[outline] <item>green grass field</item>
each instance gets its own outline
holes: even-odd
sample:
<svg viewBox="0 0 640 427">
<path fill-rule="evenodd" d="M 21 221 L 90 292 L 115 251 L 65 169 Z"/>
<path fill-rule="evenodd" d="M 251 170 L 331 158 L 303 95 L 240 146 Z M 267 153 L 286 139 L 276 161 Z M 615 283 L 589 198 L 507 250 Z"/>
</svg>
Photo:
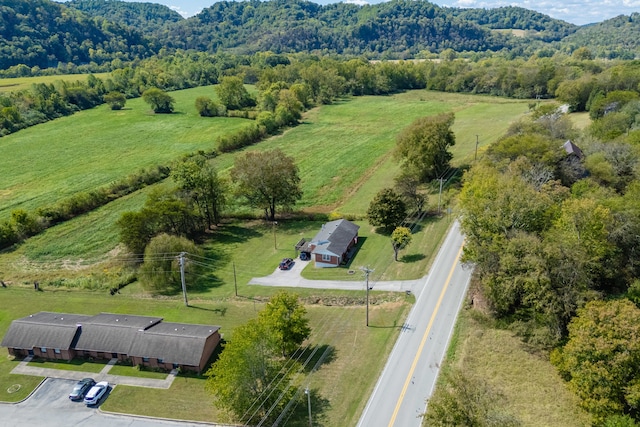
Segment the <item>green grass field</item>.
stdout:
<svg viewBox="0 0 640 427">
<path fill-rule="evenodd" d="M 0 219 L 7 218 L 12 210 L 22 208 L 30 211 L 56 202 L 78 192 L 93 190 L 142 169 L 170 163 L 186 153 L 214 149 L 216 137 L 244 126 L 248 120 L 223 118 L 200 118 L 192 104 L 199 95 L 214 96 L 211 86 L 172 92 L 176 101 L 176 113 L 169 115 L 151 114 L 149 106 L 140 99 L 129 100 L 124 111 L 112 111 L 104 106 L 29 128 L 0 139 L 0 150 L 12 155 L 0 158 Z M 459 118 L 454 128 L 458 142 L 453 151 L 459 163 L 469 162 L 469 147 L 475 146 L 475 134 L 483 133 L 482 144 L 491 142 L 506 129 L 506 125 L 525 111 L 526 102 L 497 100 L 493 98 L 421 91 L 412 91 L 387 97 L 358 97 L 307 112 L 303 124 L 249 149 L 263 150 L 279 147 L 295 158 L 300 169 L 304 194 L 299 206 L 307 210 L 324 212 L 341 208 L 345 214 L 363 215 L 370 199 L 383 185 L 390 185 L 398 165 L 388 156 L 395 143 L 395 135 L 417 117 L 454 110 Z M 230 168 L 237 153 L 220 155 L 214 162 L 221 171 Z"/>
<path fill-rule="evenodd" d="M 128 100 L 124 110 L 113 111 L 104 105 L 22 130 L 16 133 L 0 138 L 0 152 L 9 154 L 0 157 L 0 219 L 6 219 L 12 210 L 21 208 L 32 211 L 39 207 L 50 205 L 73 194 L 98 188 L 146 168 L 169 164 L 187 153 L 214 149 L 217 136 L 233 131 L 247 125 L 252 121 L 235 118 L 203 118 L 198 115 L 194 106 L 195 98 L 204 95 L 215 97 L 211 86 L 172 92 L 171 96 L 175 98 L 175 114 L 153 114 L 149 106 L 140 98 Z"/>
<path fill-rule="evenodd" d="M 30 88 L 32 84 L 42 83 L 49 84 L 59 81 L 75 82 L 76 81 L 86 81 L 88 74 L 70 74 L 68 75 L 56 75 L 32 77 L 6 78 L 0 78 L 0 95 L 7 92 L 18 91 Z M 97 78 L 104 79 L 108 77 L 111 73 L 97 73 L 93 75 L 97 77 Z"/>
<path fill-rule="evenodd" d="M 132 376 L 133 377 L 145 378 L 158 379 L 163 380 L 167 378 L 168 374 L 165 372 L 158 372 L 150 370 L 143 370 L 133 366 L 116 364 L 109 370 L 109 374 L 114 375 Z"/>
<path fill-rule="evenodd" d="M 454 161 L 459 166 L 468 161 L 475 147 L 475 135 L 485 129 L 481 144 L 492 142 L 508 124 L 528 108 L 525 102 L 486 97 L 419 91 L 413 91 L 387 97 L 359 97 L 312 110 L 305 117 L 303 124 L 251 148 L 261 150 L 279 147 L 296 158 L 300 168 L 304 195 L 301 207 L 307 210 L 326 212 L 336 210 L 344 214 L 363 215 L 375 193 L 385 186 L 391 186 L 398 167 L 389 154 L 395 143 L 395 134 L 418 116 L 452 110 L 456 111 L 458 118 L 454 126 L 457 138 Z M 73 133 L 71 129 L 99 128 L 105 117 L 122 117 L 122 128 L 114 126 L 110 118 L 104 126 L 116 141 L 127 140 L 132 126 L 127 125 L 139 120 L 148 125 L 135 125 L 144 128 L 151 123 L 160 123 L 165 131 L 152 134 L 159 140 L 133 138 L 117 147 L 140 145 L 121 160 L 122 152 L 97 159 L 103 168 L 75 159 L 71 169 L 57 153 L 64 144 L 56 138 L 57 149 L 41 148 L 48 160 L 40 159 L 41 171 L 37 174 L 20 166 L 21 162 L 12 157 L 0 159 L 0 166 L 5 163 L 5 172 L 0 179 L 1 199 L 0 217 L 16 207 L 32 208 L 57 201 L 61 197 L 77 191 L 87 190 L 132 172 L 161 158 L 168 161 L 178 156 L 182 149 L 186 152 L 211 143 L 212 137 L 203 136 L 211 123 L 228 123 L 238 127 L 247 121 L 239 119 L 205 119 L 197 116 L 190 103 L 196 95 L 213 91 L 210 87 L 174 92 L 178 112 L 186 114 L 152 115 L 140 99 L 129 111 L 114 112 L 102 107 L 31 128 L 1 139 L 0 145 L 19 141 L 34 141 L 46 138 L 48 129 L 56 135 Z M 13 252 L 0 257 L 0 271 L 16 280 L 34 280 L 49 269 L 63 262 L 69 269 L 65 274 L 73 275 L 82 274 L 82 268 L 114 250 L 118 243 L 118 231 L 114 224 L 121 212 L 139 209 L 145 203 L 147 188 L 99 209 L 53 228 L 29 240 Z M 236 154 L 226 154 L 213 159 L 219 169 L 224 170 L 230 167 Z M 71 152 L 88 144 L 84 137 L 66 140 Z M 184 140 L 194 137 L 194 141 L 177 146 L 171 143 L 176 134 Z M 183 136 L 179 130 L 191 123 L 193 132 Z M 282 253 L 278 252 L 274 258 L 267 260 L 266 271 Z M 32 154 L 26 149 L 18 150 L 24 160 Z M 232 262 L 245 263 L 247 253 Z M 316 230 L 309 230 L 305 236 L 312 237 Z M 98 150 L 91 149 L 92 156 L 98 156 Z M 437 204 L 437 199 L 432 197 L 429 204 Z M 26 138 L 31 134 L 38 138 Z"/>
<path fill-rule="evenodd" d="M 370 328 L 365 327 L 365 308 L 361 306 L 344 307 L 316 305 L 308 306 L 308 314 L 313 331 L 309 344 L 328 351 L 328 357 L 309 378 L 309 386 L 318 396 L 317 411 L 329 420 L 326 425 L 341 425 L 339 420 L 349 420 L 345 425 L 354 425 L 366 401 L 363 396 L 367 395 L 375 384 L 376 376 L 371 374 L 381 369 L 411 305 L 412 299 L 402 294 L 376 294 L 370 310 Z M 167 321 L 220 325 L 222 335 L 228 337 L 236 326 L 245 322 L 263 308 L 265 302 L 242 297 L 219 300 L 193 300 L 190 307 L 184 307 L 181 300 L 144 299 L 83 292 L 36 292 L 27 289 L 11 288 L 2 290 L 3 305 L 0 309 L 0 336 L 4 335 L 12 319 L 43 310 L 54 310 L 62 312 L 94 314 L 100 312 L 125 313 L 163 317 Z M 204 377 L 178 377 L 169 391 L 117 386 L 102 407 L 110 411 L 205 421 L 215 420 L 218 415 L 213 405 L 204 404 L 211 400 L 204 390 Z M 7 350 L 3 347 L 0 351 L 0 401 L 15 401 L 25 397 L 23 390 L 31 390 L 41 379 L 13 375 L 8 372 L 18 363 L 7 358 Z M 114 366 L 109 373 L 123 375 L 145 375 L 125 366 Z M 96 363 L 93 370 L 84 366 L 77 370 L 89 372 L 98 372 L 105 365 Z M 332 293 L 316 291 L 314 299 L 331 298 Z M 7 393 L 13 384 L 21 384 L 20 392 Z M 55 363 L 46 363 L 47 367 L 60 367 Z M 369 361 L 365 364 L 361 363 L 363 357 Z M 143 399 L 146 405 L 139 405 Z"/>
<path fill-rule="evenodd" d="M 106 363 L 105 361 L 95 362 L 90 362 L 78 359 L 70 361 L 59 361 L 55 362 L 51 361 L 45 361 L 41 359 L 35 359 L 28 363 L 28 366 L 73 371 L 78 371 L 92 373 L 98 373 L 105 367 Z"/>
</svg>

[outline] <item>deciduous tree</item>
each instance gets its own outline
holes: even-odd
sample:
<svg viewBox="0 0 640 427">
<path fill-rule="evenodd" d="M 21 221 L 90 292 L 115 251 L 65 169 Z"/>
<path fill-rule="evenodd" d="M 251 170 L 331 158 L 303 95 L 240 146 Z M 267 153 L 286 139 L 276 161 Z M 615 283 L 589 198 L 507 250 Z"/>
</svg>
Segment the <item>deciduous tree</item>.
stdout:
<svg viewBox="0 0 640 427">
<path fill-rule="evenodd" d="M 623 299 L 610 301 L 594 301 L 587 304 L 569 324 L 569 340 L 562 350 L 552 353 L 552 361 L 569 382 L 569 386 L 581 399 L 581 405 L 593 415 L 596 423 L 602 423 L 608 416 L 630 411 L 640 405 L 640 338 L 640 310 L 630 301 Z"/>
<path fill-rule="evenodd" d="M 169 95 L 165 92 L 157 88 L 151 88 L 142 93 L 142 97 L 144 101 L 150 105 L 155 113 L 169 113 L 173 112 L 174 106 L 174 99 Z"/>
<path fill-rule="evenodd" d="M 416 210 L 419 214 L 423 212 L 424 206 L 427 201 L 427 197 L 424 193 L 420 191 L 420 181 L 416 175 L 405 170 L 402 172 L 394 179 L 396 191 L 404 198 L 408 206 Z"/>
<path fill-rule="evenodd" d="M 212 366 L 207 373 L 206 389 L 213 394 L 216 404 L 228 412 L 232 421 L 239 421 L 247 425 L 271 425 L 282 412 L 286 404 L 294 398 L 296 387 L 290 386 L 293 377 L 300 367 L 296 361 L 282 357 L 283 352 L 293 352 L 310 333 L 304 307 L 298 303 L 297 295 L 281 293 L 273 297 L 258 317 L 241 326 L 235 328 L 230 341 L 224 345 L 224 349 L 219 358 Z"/>
<path fill-rule="evenodd" d="M 201 97 L 196 98 L 195 105 L 197 111 L 200 116 L 205 117 L 211 117 L 220 116 L 224 115 L 225 108 L 211 99 L 207 97 Z"/>
<path fill-rule="evenodd" d="M 237 76 L 226 76 L 221 79 L 220 83 L 216 86 L 215 90 L 219 100 L 228 110 L 236 110 L 255 105 L 255 102 L 246 89 L 241 78 Z"/>
<path fill-rule="evenodd" d="M 382 227 L 385 231 L 390 232 L 402 223 L 406 216 L 406 205 L 400 196 L 392 188 L 388 188 L 380 190 L 371 202 L 367 211 L 367 216 L 370 224 L 377 227 Z"/>
<path fill-rule="evenodd" d="M 193 254 L 200 255 L 201 251 L 194 243 L 183 237 L 174 236 L 166 234 L 161 234 L 151 239 L 146 247 L 144 254 L 144 262 L 140 270 L 140 278 L 144 288 L 149 291 L 155 294 L 173 294 L 179 292 L 182 286 L 178 254 L 182 252 L 187 252 Z M 198 265 L 191 263 L 185 256 L 185 273 L 191 277 L 197 277 L 198 269 Z M 191 288 L 193 281 L 191 280 L 186 280 L 186 286 Z"/>
<path fill-rule="evenodd" d="M 103 98 L 105 103 L 106 103 L 110 106 L 111 110 L 121 110 L 125 106 L 126 102 L 126 97 L 122 93 L 113 91 L 115 92 L 110 92 L 105 94 Z"/>
<path fill-rule="evenodd" d="M 259 313 L 259 318 L 274 334 L 284 356 L 293 354 L 295 351 L 309 335 L 311 331 L 306 313 L 305 307 L 299 303 L 297 294 L 292 294 L 282 291 L 272 297 L 263 310 Z"/>
<path fill-rule="evenodd" d="M 410 229 L 406 227 L 398 227 L 391 233 L 391 240 L 394 252 L 394 260 L 398 262 L 398 255 L 399 251 L 409 245 L 412 239 L 412 235 Z"/>
<path fill-rule="evenodd" d="M 217 172 L 204 156 L 194 156 L 186 159 L 176 165 L 172 170 L 171 175 L 182 191 L 191 198 L 198 207 L 202 216 L 206 219 L 209 227 L 220 222 L 222 211 L 226 203 L 229 189 L 227 181 L 219 177 Z"/>
<path fill-rule="evenodd" d="M 454 121 L 454 115 L 450 113 L 419 118 L 401 132 L 397 139 L 396 156 L 400 159 L 403 168 L 407 168 L 416 174 L 423 183 L 440 177 L 449 169 L 452 156 L 448 149 L 455 144 L 455 137 L 451 127 Z"/>
<path fill-rule="evenodd" d="M 156 217 L 149 211 L 144 209 L 139 212 L 124 212 L 115 224 L 119 227 L 120 242 L 124 244 L 131 253 L 136 254 L 142 254 L 146 246 L 157 231 Z"/>
<path fill-rule="evenodd" d="M 267 219 L 274 221 L 277 207 L 287 208 L 291 206 L 302 197 L 302 193 L 298 168 L 293 159 L 279 149 L 274 150 L 258 152 L 258 151 L 249 152 L 237 157 L 231 172 L 231 177 L 236 186 L 237 194 L 247 200 L 250 206 L 263 209 Z"/>
</svg>

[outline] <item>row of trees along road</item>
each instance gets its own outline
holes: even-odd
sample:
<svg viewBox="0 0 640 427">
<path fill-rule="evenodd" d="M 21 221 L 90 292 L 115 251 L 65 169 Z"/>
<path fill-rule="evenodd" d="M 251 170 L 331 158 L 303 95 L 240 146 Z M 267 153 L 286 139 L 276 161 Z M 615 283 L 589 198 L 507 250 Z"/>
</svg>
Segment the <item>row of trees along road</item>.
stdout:
<svg viewBox="0 0 640 427">
<path fill-rule="evenodd" d="M 556 104 L 537 108 L 527 117 L 511 126 L 506 135 L 488 148 L 482 157 L 465 175 L 459 199 L 460 219 L 466 238 L 463 260 L 475 264 L 475 284 L 471 290 L 472 300 L 478 301 L 529 344 L 543 351 L 553 350 L 551 360 L 581 400 L 581 406 L 591 413 L 595 426 L 635 426 L 639 418 L 640 350 L 638 346 L 640 267 L 638 252 L 640 245 L 640 155 L 637 142 L 638 115 L 625 113 L 638 107 L 632 96 L 613 94 L 609 103 L 593 100 L 598 110 L 609 110 L 605 115 L 594 114 L 592 124 L 578 132 Z M 627 116 L 622 132 L 601 133 L 617 111 Z"/>
<path fill-rule="evenodd" d="M 411 243 L 411 230 L 407 227 L 401 226 L 407 219 L 409 209 L 417 216 L 421 216 L 426 199 L 425 190 L 421 187 L 435 179 L 442 178 L 446 172 L 450 170 L 450 161 L 453 156 L 448 149 L 455 144 L 455 136 L 451 128 L 456 117 L 451 113 L 418 118 L 399 134 L 396 142 L 395 157 L 401 164 L 401 172 L 395 179 L 395 188 L 385 188 L 379 191 L 370 203 L 367 212 L 367 217 L 370 224 L 376 227 L 380 227 L 380 231 L 390 235 L 395 261 L 398 261 L 398 252 Z"/>
</svg>

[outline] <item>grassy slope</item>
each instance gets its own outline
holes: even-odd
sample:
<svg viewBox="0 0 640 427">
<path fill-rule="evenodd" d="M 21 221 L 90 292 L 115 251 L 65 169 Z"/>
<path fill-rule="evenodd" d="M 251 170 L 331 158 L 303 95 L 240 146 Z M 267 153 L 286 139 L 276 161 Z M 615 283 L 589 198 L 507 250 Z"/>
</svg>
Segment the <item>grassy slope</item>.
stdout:
<svg viewBox="0 0 640 427">
<path fill-rule="evenodd" d="M 200 118 L 194 107 L 195 98 L 202 95 L 213 97 L 213 87 L 201 87 L 170 93 L 175 100 L 175 113 L 169 115 L 153 114 L 148 105 L 141 98 L 128 100 L 125 109 L 113 112 L 106 105 L 25 129 L 14 134 L 0 138 L 0 152 L 12 154 L 0 158 L 0 218 L 7 218 L 10 212 L 18 207 L 30 210 L 53 203 L 70 195 L 102 186 L 136 172 L 141 169 L 169 163 L 184 154 L 214 148 L 217 136 L 247 125 L 250 121 L 243 119 L 219 118 Z"/>
<path fill-rule="evenodd" d="M 305 195 L 301 204 L 308 209 L 326 212 L 335 208 L 345 214 L 364 215 L 370 200 L 380 188 L 391 185 L 397 166 L 388 154 L 395 144 L 395 135 L 416 117 L 454 109 L 458 118 L 454 128 L 457 138 L 455 163 L 464 164 L 475 146 L 475 134 L 486 128 L 481 144 L 490 142 L 506 128 L 506 124 L 526 110 L 526 102 L 485 97 L 417 91 L 386 97 L 360 97 L 311 111 L 305 118 L 305 123 L 283 134 L 250 148 L 256 151 L 279 147 L 297 159 Z M 0 261 L 13 264 L 24 258 L 46 261 L 51 258 L 92 259 L 105 254 L 116 246 L 118 239 L 114 223 L 121 212 L 138 209 L 144 202 L 146 195 L 140 192 L 67 223 L 53 228 L 26 243 L 14 253 L 3 257 Z M 48 167 L 56 174 L 66 174 L 64 189 L 58 188 L 52 175 L 44 182 L 32 180 L 24 182 L 25 190 L 18 195 L 34 207 L 46 200 L 54 202 L 62 191 L 67 193 L 93 187 L 84 179 L 72 179 L 73 173 L 81 176 L 96 168 L 78 161 L 75 173 L 65 172 L 67 167 L 61 167 L 54 150 Z M 194 129 L 189 135 L 200 138 L 200 143 L 191 143 L 183 149 L 191 151 L 208 143 L 214 138 L 204 136 L 200 127 L 215 123 L 229 123 L 237 127 L 246 122 L 239 119 L 203 119 L 195 116 L 190 107 L 191 100 L 199 91 L 193 89 L 173 93 L 179 111 L 187 111 L 188 115 L 150 116 L 147 110 L 137 112 L 135 118 L 133 109 L 119 114 L 132 115 L 125 123 L 138 117 L 142 121 L 155 120 L 178 127 L 191 123 Z M 171 147 L 174 135 L 181 135 L 179 129 L 164 132 L 139 143 L 149 152 L 142 149 L 125 161 L 119 158 L 110 180 L 138 169 L 133 160 L 149 165 L 160 156 L 167 160 L 175 158 L 180 150 L 174 149 L 168 153 L 148 147 Z M 67 123 L 79 122 L 81 128 L 112 113 L 101 108 L 32 128 L 42 138 L 51 126 L 57 132 L 63 132 Z M 7 189 L 6 181 L 20 181 L 27 178 L 28 173 L 15 166 L 11 166 L 16 172 L 0 176 L 0 188 Z M 224 154 L 213 160 L 220 170 L 232 166 L 234 154 Z M 127 139 L 129 125 L 114 136 L 115 140 Z M 3 203 L 0 212 L 8 212 L 11 208 Z M 12 196 L 7 193 L 1 202 L 8 203 Z M 7 270 L 14 270 L 16 266 L 8 265 Z M 135 109 L 147 108 L 145 103 Z M 108 156 L 100 161 L 108 163 Z M 9 158 L 4 163 L 13 165 Z M 7 143 L 2 137 L 0 144 Z M 210 88 L 199 88 L 206 92 Z"/>
<path fill-rule="evenodd" d="M 447 360 L 443 368 L 454 365 L 487 381 L 491 388 L 501 393 L 505 398 L 504 410 L 517 416 L 524 427 L 552 426 L 565 427 L 585 427 L 591 425 L 589 415 L 578 407 L 578 398 L 567 390 L 563 381 L 545 356 L 529 353 L 519 337 L 514 336 L 512 332 L 490 326 L 491 322 L 483 321 L 481 316 L 475 316 L 471 309 L 462 309 L 458 320 L 452 346 L 449 350 Z M 440 382 L 438 387 L 444 386 Z"/>
</svg>

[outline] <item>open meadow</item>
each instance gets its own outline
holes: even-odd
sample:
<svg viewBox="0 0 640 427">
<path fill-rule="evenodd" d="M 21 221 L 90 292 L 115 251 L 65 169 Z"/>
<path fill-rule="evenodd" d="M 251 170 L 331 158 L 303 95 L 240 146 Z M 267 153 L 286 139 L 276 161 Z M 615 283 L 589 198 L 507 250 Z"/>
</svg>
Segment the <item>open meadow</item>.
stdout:
<svg viewBox="0 0 640 427">
<path fill-rule="evenodd" d="M 201 118 L 193 105 L 198 96 L 214 97 L 213 87 L 209 86 L 172 92 L 171 96 L 175 99 L 175 113 L 169 115 L 153 114 L 151 107 L 140 98 L 128 100 L 124 109 L 119 111 L 112 111 L 106 104 L 22 130 L 16 133 L 0 138 L 0 152 L 8 154 L 0 157 L 0 219 L 8 218 L 11 211 L 20 208 L 31 212 L 37 208 L 51 205 L 76 193 L 90 191 L 126 177 L 144 168 L 148 169 L 160 165 L 168 165 L 183 155 L 201 150 L 214 150 L 217 136 L 237 130 L 252 121 L 238 118 Z"/>
<path fill-rule="evenodd" d="M 47 76 L 27 77 L 5 78 L 0 78 L 0 95 L 7 92 L 18 91 L 30 88 L 34 84 L 41 83 L 48 84 L 52 84 L 58 81 L 64 81 L 68 82 L 83 81 L 87 81 L 88 74 L 67 74 L 63 75 L 53 75 Z M 111 73 L 95 73 L 94 76 L 101 79 L 107 78 Z"/>
<path fill-rule="evenodd" d="M 502 410 L 517 417 L 523 427 L 555 426 L 560 427 L 584 427 L 591 426 L 591 416 L 578 406 L 578 398 L 568 390 L 556 368 L 549 363 L 547 355 L 534 352 L 512 331 L 501 328 L 490 318 L 469 307 L 463 307 L 459 315 L 454 333 L 443 368 L 443 373 L 453 367 L 462 371 L 464 375 L 478 378 L 486 382 L 490 390 L 503 397 L 500 402 Z M 442 386 L 442 373 L 437 386 Z"/>
</svg>

